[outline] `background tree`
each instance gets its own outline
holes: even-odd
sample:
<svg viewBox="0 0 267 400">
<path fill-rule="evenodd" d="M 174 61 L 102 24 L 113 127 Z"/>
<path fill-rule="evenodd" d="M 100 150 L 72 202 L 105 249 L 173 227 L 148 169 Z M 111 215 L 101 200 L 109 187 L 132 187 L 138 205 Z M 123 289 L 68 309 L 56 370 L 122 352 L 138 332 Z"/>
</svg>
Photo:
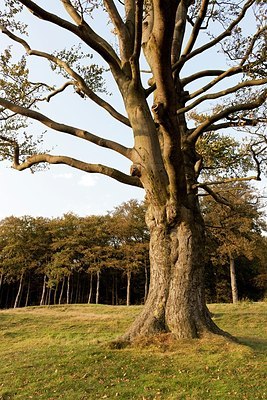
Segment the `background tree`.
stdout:
<svg viewBox="0 0 267 400">
<path fill-rule="evenodd" d="M 204 197 L 203 202 L 204 216 L 208 234 L 211 240 L 215 242 L 214 251 L 210 253 L 214 264 L 220 265 L 228 262 L 230 270 L 230 277 L 233 303 L 238 302 L 238 291 L 236 275 L 235 260 L 242 255 L 251 260 L 256 257 L 257 251 L 257 244 L 261 237 L 260 233 L 266 226 L 262 219 L 261 204 L 258 198 L 258 194 L 254 192 L 244 182 L 237 182 L 222 186 L 218 185 L 215 192 L 224 199 L 228 204 L 217 203 L 208 198 Z"/>
<path fill-rule="evenodd" d="M 34 271 L 38 270 L 45 257 L 47 250 L 48 250 L 46 238 L 46 227 L 42 218 L 35 219 L 26 215 L 24 218 L 12 217 L 8 217 L 1 222 L 1 234 L 0 238 L 1 242 L 1 250 L 0 257 L 3 274 L 5 280 L 18 282 L 16 295 L 14 301 L 14 308 L 19 307 L 22 295 L 23 288 L 26 282 L 27 284 L 26 306 L 28 304 L 29 290 L 30 292 L 31 277 Z"/>
<path fill-rule="evenodd" d="M 204 275 L 204 225 L 199 206 L 198 191 L 200 187 L 216 198 L 209 182 L 199 181 L 202 156 L 196 152 L 196 142 L 208 132 L 224 130 L 233 127 L 256 126 L 265 121 L 264 104 L 266 97 L 265 55 L 266 51 L 263 0 L 254 0 L 225 2 L 204 0 L 194 2 L 183 0 L 148 0 L 127 1 L 104 0 L 103 4 L 89 0 L 83 3 L 77 1 L 61 0 L 46 8 L 31 0 L 5 0 L 1 8 L 2 32 L 14 43 L 21 45 L 28 56 L 46 60 L 50 63 L 54 72 L 62 75 L 60 86 L 46 84 L 42 75 L 40 87 L 43 93 L 31 91 L 37 87 L 25 77 L 25 85 L 34 96 L 34 103 L 27 101 L 27 94 L 9 93 L 9 84 L 2 88 L 0 101 L 1 111 L 9 116 L 16 114 L 35 120 L 57 132 L 63 132 L 120 154 L 132 163 L 129 174 L 109 166 L 82 161 L 69 156 L 40 153 L 23 158 L 17 145 L 13 160 L 13 167 L 20 171 L 43 163 L 56 164 L 60 163 L 92 173 L 101 173 L 126 184 L 144 188 L 148 207 L 146 221 L 150 231 L 150 290 L 144 309 L 125 336 L 125 340 L 132 340 L 138 335 L 160 332 L 171 332 L 178 338 L 201 336 L 208 332 L 222 333 L 212 320 L 205 304 Z M 105 110 L 116 120 L 122 123 L 132 135 L 133 144 L 131 148 L 114 141 L 95 135 L 83 128 L 61 123 L 35 109 L 44 98 L 51 101 L 70 87 L 74 88 L 74 95 L 93 101 Z M 79 47 L 49 52 L 31 47 L 31 36 L 26 38 L 22 10 L 31 12 L 36 19 L 40 18 L 48 31 L 52 24 L 68 34 L 68 42 Z M 88 49 L 92 49 L 100 56 L 118 90 L 125 110 L 122 114 L 105 98 L 102 77 L 103 68 L 91 64 L 87 55 Z M 103 37 L 93 27 L 92 13 L 101 18 L 108 16 L 116 35 L 116 44 L 112 47 L 109 37 Z M 251 152 L 255 165 L 255 173 L 245 179 L 260 179 L 261 161 L 264 157 L 264 147 Z M 141 68 L 144 59 L 150 71 L 150 78 L 147 87 Z M 194 111 L 202 115 L 192 124 L 188 120 Z M 221 54 L 210 68 L 210 61 L 218 48 Z M 17 71 L 10 68 L 7 83 Z M 249 32 L 248 25 L 254 30 Z"/>
</svg>

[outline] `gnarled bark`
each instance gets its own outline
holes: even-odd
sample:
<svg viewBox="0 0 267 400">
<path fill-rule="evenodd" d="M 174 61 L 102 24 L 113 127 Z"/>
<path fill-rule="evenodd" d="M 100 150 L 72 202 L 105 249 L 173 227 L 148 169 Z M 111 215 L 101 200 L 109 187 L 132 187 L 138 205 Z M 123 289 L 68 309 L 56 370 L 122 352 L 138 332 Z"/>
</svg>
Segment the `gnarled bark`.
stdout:
<svg viewBox="0 0 267 400">
<path fill-rule="evenodd" d="M 177 338 L 197 338 L 209 333 L 224 334 L 212 320 L 205 302 L 204 277 L 204 264 L 203 260 L 204 250 L 204 233 L 203 224 L 197 210 L 193 211 L 184 207 L 180 211 L 180 218 L 174 226 L 169 226 L 166 220 L 158 222 L 150 214 L 150 223 L 151 239 L 150 244 L 151 282 L 148 297 L 143 310 L 123 338 L 127 341 L 132 341 L 140 335 L 145 335 L 163 332 L 170 332 Z"/>
</svg>

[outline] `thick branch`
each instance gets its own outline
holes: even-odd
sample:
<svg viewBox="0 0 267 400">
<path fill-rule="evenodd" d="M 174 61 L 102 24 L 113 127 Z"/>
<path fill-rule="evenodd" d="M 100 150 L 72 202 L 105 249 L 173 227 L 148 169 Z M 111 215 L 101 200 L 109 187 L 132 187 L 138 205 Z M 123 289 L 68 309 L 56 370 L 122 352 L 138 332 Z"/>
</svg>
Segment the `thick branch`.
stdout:
<svg viewBox="0 0 267 400">
<path fill-rule="evenodd" d="M 229 202 L 223 197 L 216 193 L 206 184 L 199 184 L 198 187 L 200 187 L 206 191 L 216 202 L 223 204 L 231 208 L 232 208 L 232 204 Z"/>
<path fill-rule="evenodd" d="M 133 81 L 136 85 L 141 83 L 140 82 L 140 72 L 139 61 L 141 49 L 142 37 L 142 31 L 143 5 L 144 1 L 142 0 L 136 0 L 135 13 L 134 40 L 134 44 L 133 53 L 130 59 L 131 67 L 132 71 Z"/>
<path fill-rule="evenodd" d="M 73 6 L 69 0 L 61 0 L 62 3 L 64 7 L 70 16 L 77 25 L 79 25 L 81 24 L 83 19 L 82 17 Z"/>
<path fill-rule="evenodd" d="M 38 154 L 28 158 L 26 161 L 20 164 L 14 163 L 13 168 L 20 171 L 30 168 L 35 165 L 42 163 L 57 164 L 64 164 L 69 166 L 86 172 L 93 173 L 99 173 L 110 177 L 122 183 L 143 188 L 139 178 L 130 176 L 125 174 L 118 170 L 104 165 L 98 164 L 94 164 L 86 163 L 76 159 L 70 157 L 64 156 L 60 156 L 44 154 Z"/>
<path fill-rule="evenodd" d="M 226 71 L 222 70 L 204 70 L 196 73 L 187 77 L 181 79 L 181 84 L 184 86 L 196 80 L 204 77 L 213 76 L 218 76 L 224 73 Z"/>
<path fill-rule="evenodd" d="M 113 24 L 116 29 L 116 33 L 123 37 L 125 36 L 125 26 L 123 21 L 115 5 L 113 0 L 104 0 L 104 6 L 105 6 L 111 20 Z"/>
<path fill-rule="evenodd" d="M 215 114 L 209 117 L 201 124 L 196 128 L 193 131 L 188 138 L 189 141 L 194 141 L 205 131 L 209 130 L 209 127 L 215 122 L 225 118 L 231 114 L 240 111 L 251 110 L 257 108 L 265 102 L 266 98 L 267 90 L 262 93 L 259 96 L 256 100 L 250 102 L 244 103 L 240 103 L 229 107 L 217 114 Z"/>
<path fill-rule="evenodd" d="M 134 38 L 130 37 L 129 32 L 119 13 L 117 8 L 113 0 L 104 0 L 104 5 L 115 28 L 119 43 L 121 62 L 122 60 L 122 65 L 123 67 L 124 63 L 129 61 L 129 58 L 132 51 L 133 39 Z"/>
<path fill-rule="evenodd" d="M 29 10 L 31 12 L 37 17 L 52 23 L 73 33 L 79 37 L 87 44 L 93 49 L 100 54 L 103 58 L 117 74 L 120 73 L 120 61 L 118 57 L 112 47 L 100 36 L 95 33 L 83 19 L 78 27 L 68 21 L 61 18 L 54 14 L 47 11 L 43 8 L 39 6 L 31 0 L 20 0 L 20 3 L 27 7 Z"/>
<path fill-rule="evenodd" d="M 99 146 L 110 149 L 130 159 L 131 159 L 131 149 L 125 147 L 116 142 L 109 140 L 101 138 L 95 135 L 84 130 L 67 125 L 54 121 L 50 119 L 44 115 L 36 111 L 32 110 L 26 108 L 12 103 L 0 97 L 0 105 L 16 113 L 32 119 L 36 120 L 50 128 L 59 132 L 66 133 L 75 137 L 84 139 Z"/>
<path fill-rule="evenodd" d="M 187 56 L 191 51 L 194 46 L 198 36 L 203 21 L 206 15 L 209 3 L 209 0 L 202 0 L 198 16 L 193 27 L 192 31 L 186 46 L 183 53 L 183 56 Z"/>
<path fill-rule="evenodd" d="M 172 47 L 171 56 L 171 60 L 172 66 L 178 60 L 180 56 L 185 32 L 187 17 L 187 13 L 189 5 L 188 1 L 183 0 L 179 3 L 176 14 L 174 30 L 173 34 Z"/>
<path fill-rule="evenodd" d="M 251 126 L 255 126 L 259 123 L 258 120 L 254 119 L 241 119 L 241 120 L 221 123 L 219 124 L 215 124 L 209 125 L 205 130 L 204 128 L 203 132 L 217 131 L 218 130 L 231 128 L 236 127 Z M 190 131 L 192 132 L 195 130 L 193 129 Z"/>
<path fill-rule="evenodd" d="M 192 103 L 186 107 L 179 109 L 177 112 L 178 115 L 182 113 L 187 112 L 195 107 L 204 101 L 209 100 L 216 99 L 227 95 L 232 93 L 236 93 L 239 89 L 246 87 L 261 85 L 267 83 L 267 78 L 265 79 L 256 79 L 248 81 L 244 81 L 230 88 L 221 91 L 216 93 L 208 94 L 199 98 Z"/>
<path fill-rule="evenodd" d="M 196 91 L 189 96 L 189 98 L 190 100 L 203 93 L 210 89 L 222 80 L 226 78 L 227 77 L 231 76 L 237 71 L 235 70 L 240 70 L 240 69 L 239 65 L 238 67 L 233 67 L 227 70 L 228 71 L 223 71 L 223 73 L 218 76 L 206 85 Z"/>
</svg>

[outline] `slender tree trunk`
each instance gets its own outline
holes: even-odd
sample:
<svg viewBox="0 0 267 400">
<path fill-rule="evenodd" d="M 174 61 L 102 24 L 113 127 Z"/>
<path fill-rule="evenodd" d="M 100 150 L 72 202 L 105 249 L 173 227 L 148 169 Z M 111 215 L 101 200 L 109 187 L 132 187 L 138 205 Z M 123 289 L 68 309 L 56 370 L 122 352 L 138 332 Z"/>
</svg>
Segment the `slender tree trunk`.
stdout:
<svg viewBox="0 0 267 400">
<path fill-rule="evenodd" d="M 64 275 L 62 282 L 62 284 L 60 292 L 59 301 L 59 306 L 62 302 L 62 299 L 65 285 L 65 281 L 66 277 Z"/>
<path fill-rule="evenodd" d="M 237 303 L 238 301 L 238 292 L 236 276 L 235 262 L 234 258 L 231 253 L 229 256 L 230 262 L 230 273 L 231 285 L 232 297 L 232 301 L 233 303 Z"/>
<path fill-rule="evenodd" d="M 53 299 L 53 303 L 55 306 L 57 299 L 58 286 L 58 282 L 55 287 Z"/>
<path fill-rule="evenodd" d="M 44 275 L 43 283 L 42 292 L 40 303 L 40 307 L 41 306 L 45 304 L 45 300 L 46 286 L 46 275 Z"/>
<path fill-rule="evenodd" d="M 117 274 L 116 272 L 115 279 L 115 305 L 118 305 L 118 279 Z"/>
<path fill-rule="evenodd" d="M 115 276 L 113 272 L 112 277 L 112 285 L 111 300 L 111 304 L 114 305 L 115 305 Z"/>
<path fill-rule="evenodd" d="M 67 304 L 70 304 L 70 275 L 68 275 L 67 282 Z"/>
<path fill-rule="evenodd" d="M 0 276 L 0 289 L 1 291 L 3 280 L 3 273 L 1 273 Z"/>
<path fill-rule="evenodd" d="M 50 305 L 51 299 L 51 294 L 52 290 L 50 286 L 49 288 L 47 298 L 47 305 Z"/>
<path fill-rule="evenodd" d="M 27 292 L 26 296 L 25 307 L 27 307 L 29 302 L 30 288 L 31 281 L 30 276 L 29 276 L 27 288 Z"/>
<path fill-rule="evenodd" d="M 145 281 L 144 296 L 144 303 L 146 302 L 148 294 L 148 269 L 146 265 L 145 266 Z"/>
<path fill-rule="evenodd" d="M 0 308 L 1 306 L 2 300 L 2 296 L 3 290 L 2 292 L 3 278 L 3 273 L 1 273 L 0 276 Z"/>
<path fill-rule="evenodd" d="M 2 292 L 3 278 L 3 273 L 1 273 L 0 278 L 0 306 L 1 308 L 2 298 Z"/>
<path fill-rule="evenodd" d="M 8 285 L 7 288 L 6 296 L 4 297 L 6 297 L 5 300 L 5 308 L 9 308 L 9 304 L 10 292 L 10 285 Z"/>
<path fill-rule="evenodd" d="M 131 282 L 131 271 L 127 271 L 127 290 L 126 305 L 129 306 L 130 306 L 130 298 Z"/>
<path fill-rule="evenodd" d="M 97 277 L 96 292 L 96 302 L 94 303 L 99 304 L 99 296 L 100 280 L 100 270 L 97 270 Z"/>
<path fill-rule="evenodd" d="M 19 286 L 15 300 L 14 304 L 14 308 L 15 308 L 19 307 L 20 303 L 20 301 L 22 293 L 23 287 L 24 273 L 22 273 L 20 277 Z"/>
<path fill-rule="evenodd" d="M 91 271 L 90 274 L 90 282 L 89 291 L 88 300 L 88 304 L 92 303 L 91 302 L 92 297 L 93 283 L 93 275 Z"/>
<path fill-rule="evenodd" d="M 196 338 L 202 336 L 206 333 L 224 334 L 214 323 L 206 306 L 205 299 L 204 276 L 204 227 L 202 219 L 197 210 L 192 211 L 188 209 L 181 208 L 180 218 L 175 225 L 169 226 L 160 218 L 156 219 L 154 213 L 150 216 L 150 284 L 148 297 L 142 312 L 124 336 L 123 340 L 132 341 L 136 336 L 152 334 L 159 332 L 171 332 L 178 338 Z M 157 210 L 159 216 L 161 210 Z"/>
<path fill-rule="evenodd" d="M 77 281 L 76 288 L 75 301 L 76 305 L 79 301 L 80 291 L 80 275 L 78 271 L 77 276 Z"/>
</svg>

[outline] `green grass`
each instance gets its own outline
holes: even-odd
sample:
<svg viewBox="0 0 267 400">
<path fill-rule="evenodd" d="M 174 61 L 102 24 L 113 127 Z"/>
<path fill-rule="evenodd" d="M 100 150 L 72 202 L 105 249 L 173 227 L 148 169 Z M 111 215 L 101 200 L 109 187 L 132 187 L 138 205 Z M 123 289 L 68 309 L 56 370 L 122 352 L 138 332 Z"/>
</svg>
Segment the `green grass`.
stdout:
<svg viewBox="0 0 267 400">
<path fill-rule="evenodd" d="M 23 309 L 0 311 L 0 400 L 15 399 L 54 399 L 77 400 L 115 399 L 150 400 L 155 399 L 190 400 L 254 400 L 267 398 L 266 377 L 266 361 L 267 335 L 266 331 L 267 303 L 242 303 L 237 305 L 222 304 L 210 306 L 214 319 L 219 326 L 239 338 L 240 344 L 230 342 L 220 337 L 202 340 L 184 340 L 169 344 L 160 340 L 145 348 L 141 346 L 119 350 L 113 350 L 106 344 L 121 334 L 140 311 L 140 307 L 81 305 L 42 307 L 31 307 Z"/>
</svg>

